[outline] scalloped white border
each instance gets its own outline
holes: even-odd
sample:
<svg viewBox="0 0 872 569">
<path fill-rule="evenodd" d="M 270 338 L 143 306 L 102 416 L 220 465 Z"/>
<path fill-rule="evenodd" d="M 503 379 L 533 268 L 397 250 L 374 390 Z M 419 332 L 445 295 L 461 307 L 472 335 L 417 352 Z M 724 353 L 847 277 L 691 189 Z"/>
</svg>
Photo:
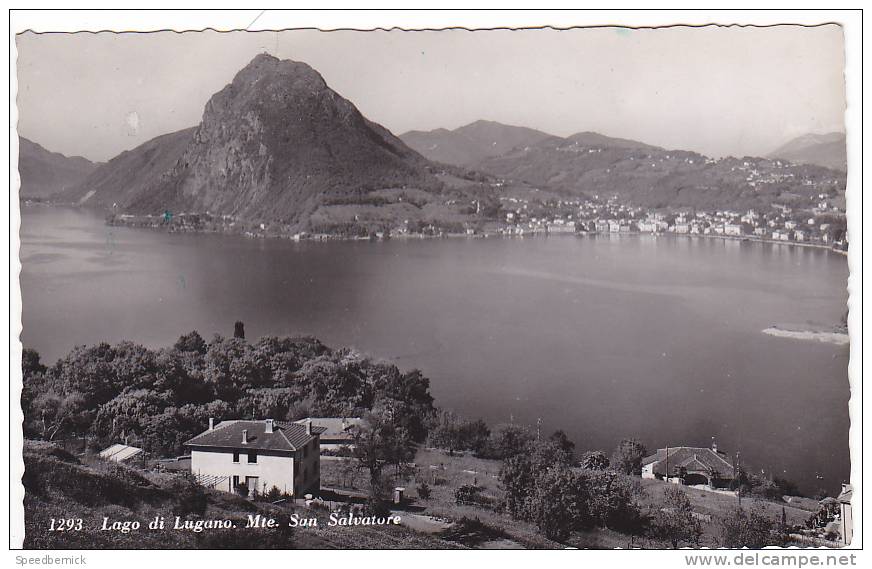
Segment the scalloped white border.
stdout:
<svg viewBox="0 0 872 569">
<path fill-rule="evenodd" d="M 790 9 L 766 10 L 638 10 L 647 6 L 641 2 L 627 2 L 624 7 L 637 10 L 541 11 L 408 11 L 414 2 L 390 1 L 385 7 L 403 8 L 389 11 L 313 11 L 236 10 L 230 11 L 49 11 L 15 10 L 10 12 L 9 124 L 10 192 L 5 218 L 10 220 L 9 235 L 10 268 L 9 279 L 10 350 L 2 356 L 10 371 L 11 396 L 2 390 L 9 412 L 9 452 L 4 454 L 4 467 L 11 467 L 9 498 L 4 492 L 1 499 L 9 508 L 8 528 L 12 547 L 20 547 L 23 537 L 23 489 L 19 481 L 23 471 L 20 396 L 21 379 L 20 366 L 21 296 L 19 286 L 19 228 L 17 159 L 15 50 L 14 33 L 29 29 L 40 31 L 116 30 L 121 31 L 232 29 L 268 30 L 306 27 L 367 29 L 399 27 L 409 29 L 456 27 L 470 28 L 604 25 L 659 26 L 679 24 L 734 23 L 765 25 L 780 23 L 815 24 L 825 22 L 840 22 L 845 32 L 847 101 L 846 120 L 849 164 L 847 202 L 851 246 L 849 252 L 849 326 L 851 341 L 849 372 L 852 390 L 850 405 L 852 466 L 851 478 L 855 487 L 856 530 L 853 548 L 862 546 L 862 492 L 865 480 L 861 469 L 862 441 L 862 329 L 861 325 L 863 244 L 861 198 L 862 166 L 862 14 L 857 10 L 796 10 L 797 6 L 814 8 L 806 2 L 777 2 Z M 88 566 L 115 566 L 151 567 L 160 562 L 208 564 L 213 567 L 252 564 L 252 553 L 232 552 L 149 552 L 130 555 L 126 552 L 87 552 Z M 345 552 L 331 552 L 329 562 L 340 564 L 412 562 L 423 567 L 441 566 L 446 560 L 442 555 L 407 551 L 383 552 Z M 613 553 L 593 550 L 584 554 L 584 562 L 672 567 L 685 565 L 683 553 L 662 551 Z M 326 563 L 323 552 L 258 552 L 256 563 Z M 548 563 L 578 564 L 579 557 L 558 557 L 558 552 L 528 552 L 526 562 L 547 558 Z M 352 2 L 333 2 L 333 8 L 355 8 Z M 95 4 L 115 9 L 118 3 L 101 1 Z M 681 2 L 685 6 L 699 9 L 701 2 Z M 512 2 L 501 2 L 495 7 L 510 8 Z M 53 9 L 66 7 L 60 2 L 53 2 Z M 214 2 L 211 7 L 223 7 L 224 2 Z M 9 552 L 10 561 L 15 561 L 15 552 Z"/>
</svg>

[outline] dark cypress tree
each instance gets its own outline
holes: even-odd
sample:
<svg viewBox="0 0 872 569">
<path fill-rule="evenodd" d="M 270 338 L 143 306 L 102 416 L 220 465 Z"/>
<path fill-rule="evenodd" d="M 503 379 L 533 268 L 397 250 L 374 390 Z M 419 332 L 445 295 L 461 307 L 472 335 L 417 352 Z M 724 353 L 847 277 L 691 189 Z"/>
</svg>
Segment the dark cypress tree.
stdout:
<svg viewBox="0 0 872 569">
<path fill-rule="evenodd" d="M 236 321 L 234 329 L 234 338 L 245 339 L 244 324 L 242 321 Z"/>
</svg>

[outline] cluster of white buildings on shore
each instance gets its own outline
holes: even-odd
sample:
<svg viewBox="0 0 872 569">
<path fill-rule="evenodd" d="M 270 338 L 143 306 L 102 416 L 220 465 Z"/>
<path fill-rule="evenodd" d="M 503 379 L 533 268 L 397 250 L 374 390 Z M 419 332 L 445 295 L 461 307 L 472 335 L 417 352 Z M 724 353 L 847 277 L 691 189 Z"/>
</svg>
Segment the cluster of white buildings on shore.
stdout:
<svg viewBox="0 0 872 569">
<path fill-rule="evenodd" d="M 799 243 L 819 244 L 838 247 L 845 245 L 845 213 L 829 203 L 826 195 L 821 195 L 818 202 L 808 209 L 795 210 L 787 206 L 775 204 L 767 211 L 750 210 L 744 211 L 717 210 L 709 211 L 686 209 L 674 211 L 653 210 L 621 204 L 612 199 L 604 203 L 587 200 L 563 201 L 552 204 L 550 211 L 531 213 L 525 200 L 507 199 L 504 205 L 512 208 L 505 215 L 505 224 L 500 233 L 512 235 L 523 235 L 563 233 L 633 233 L 705 235 L 752 238 Z"/>
</svg>

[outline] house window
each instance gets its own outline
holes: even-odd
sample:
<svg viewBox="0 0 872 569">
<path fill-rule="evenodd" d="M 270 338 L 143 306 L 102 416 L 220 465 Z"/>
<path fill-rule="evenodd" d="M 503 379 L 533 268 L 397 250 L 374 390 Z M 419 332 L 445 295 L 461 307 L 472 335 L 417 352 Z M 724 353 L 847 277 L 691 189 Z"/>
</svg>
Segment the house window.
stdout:
<svg viewBox="0 0 872 569">
<path fill-rule="evenodd" d="M 248 463 L 251 464 L 256 464 L 257 462 L 257 453 L 254 451 L 249 451 L 248 454 Z"/>
<path fill-rule="evenodd" d="M 239 477 L 238 475 L 234 475 L 232 478 L 232 485 L 233 489 L 236 489 L 239 485 Z"/>
<path fill-rule="evenodd" d="M 240 461 L 240 455 L 239 451 L 234 451 L 233 454 L 233 463 L 239 463 Z"/>
</svg>

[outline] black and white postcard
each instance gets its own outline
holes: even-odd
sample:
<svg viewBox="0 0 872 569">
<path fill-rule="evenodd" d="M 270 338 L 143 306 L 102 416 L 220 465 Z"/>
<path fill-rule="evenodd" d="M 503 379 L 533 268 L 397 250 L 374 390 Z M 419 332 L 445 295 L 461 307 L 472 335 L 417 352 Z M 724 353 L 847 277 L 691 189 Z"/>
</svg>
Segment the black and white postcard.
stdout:
<svg viewBox="0 0 872 569">
<path fill-rule="evenodd" d="M 129 13 L 77 23 L 14 10 L 10 41 L 10 285 L 10 544 L 25 565 L 59 550 L 57 565 L 113 549 L 604 549 L 602 563 L 631 550 L 685 550 L 675 564 L 709 563 L 764 564 L 753 550 L 797 548 L 825 565 L 855 563 L 844 550 L 860 546 L 861 142 L 858 11 L 766 14 L 720 12 L 676 17 L 637 13 L 537 15 L 512 14 L 413 13 L 405 26 L 396 14 L 307 14 L 249 11 L 195 14 L 200 26 L 174 23 L 173 13 Z"/>
</svg>

